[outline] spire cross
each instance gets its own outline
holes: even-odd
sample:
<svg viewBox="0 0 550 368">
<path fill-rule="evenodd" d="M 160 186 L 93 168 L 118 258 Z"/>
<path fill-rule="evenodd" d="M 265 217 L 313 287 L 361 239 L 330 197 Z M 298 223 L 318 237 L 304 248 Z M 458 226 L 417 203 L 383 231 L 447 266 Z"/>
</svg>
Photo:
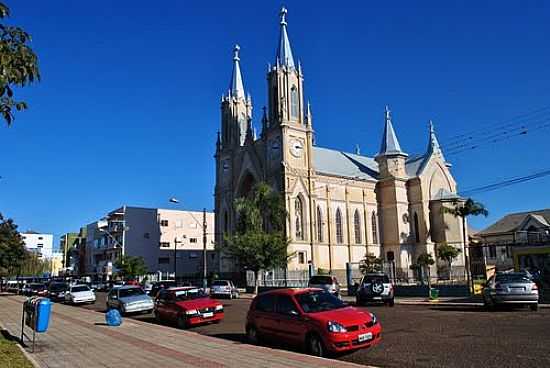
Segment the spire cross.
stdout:
<svg viewBox="0 0 550 368">
<path fill-rule="evenodd" d="M 280 13 L 281 19 L 280 23 L 281 25 L 285 25 L 287 24 L 286 19 L 286 14 L 288 13 L 287 9 L 283 6 L 281 9 Z"/>
<path fill-rule="evenodd" d="M 237 43 L 234 47 L 234 55 L 233 59 L 234 61 L 238 61 L 240 60 L 239 53 L 240 47 Z"/>
<path fill-rule="evenodd" d="M 385 107 L 385 119 L 387 120 L 391 120 L 391 112 L 387 104 Z"/>
</svg>

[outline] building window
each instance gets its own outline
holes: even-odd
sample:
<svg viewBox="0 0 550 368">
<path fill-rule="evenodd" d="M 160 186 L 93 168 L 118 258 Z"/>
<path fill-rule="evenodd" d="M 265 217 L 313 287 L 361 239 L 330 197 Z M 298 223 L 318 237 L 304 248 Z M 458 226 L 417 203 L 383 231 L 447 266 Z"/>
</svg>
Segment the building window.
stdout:
<svg viewBox="0 0 550 368">
<path fill-rule="evenodd" d="M 377 217 L 375 212 L 373 212 L 371 217 L 372 227 L 372 236 L 373 244 L 378 244 L 379 242 L 378 238 L 378 234 Z"/>
<path fill-rule="evenodd" d="M 335 217 L 336 227 L 336 241 L 339 245 L 343 243 L 343 233 L 342 216 L 341 212 L 339 208 L 337 208 Z"/>
<path fill-rule="evenodd" d="M 146 232 L 145 234 L 144 232 L 144 237 L 145 239 L 149 239 L 150 237 L 150 233 Z"/>
<path fill-rule="evenodd" d="M 168 220 L 161 220 L 160 223 L 161 226 L 166 227 L 169 225 Z"/>
<path fill-rule="evenodd" d="M 38 240 L 43 240 L 43 237 L 39 236 L 41 237 L 38 237 Z"/>
<path fill-rule="evenodd" d="M 298 263 L 301 264 L 305 264 L 306 262 L 306 256 L 305 252 L 298 252 Z"/>
<path fill-rule="evenodd" d="M 291 118 L 297 119 L 298 115 L 298 93 L 296 87 L 297 86 L 292 86 L 290 93 L 291 114 Z"/>
<path fill-rule="evenodd" d="M 415 211 L 414 216 L 414 227 L 415 239 L 416 243 L 419 243 L 420 241 L 419 226 L 419 222 L 417 213 Z"/>
<path fill-rule="evenodd" d="M 160 242 L 160 247 L 163 248 L 168 248 L 170 247 L 170 243 L 168 242 Z"/>
<path fill-rule="evenodd" d="M 495 245 L 491 245 L 488 247 L 489 253 L 489 254 L 488 258 L 492 258 L 492 259 L 496 258 L 497 250 Z"/>
<path fill-rule="evenodd" d="M 361 244 L 362 239 L 361 232 L 361 220 L 360 215 L 358 210 L 356 210 L 354 214 L 354 227 L 355 243 L 357 244 Z"/>
<path fill-rule="evenodd" d="M 193 252 L 189 254 L 189 258 L 191 259 L 195 259 L 199 257 L 198 256 L 197 253 Z"/>
<path fill-rule="evenodd" d="M 189 239 L 190 243 L 197 243 L 197 238 L 191 238 Z"/>
<path fill-rule="evenodd" d="M 296 239 L 299 240 L 304 240 L 303 217 L 303 210 L 302 201 L 300 197 L 297 197 L 295 201 L 295 231 Z"/>
<path fill-rule="evenodd" d="M 161 264 L 169 264 L 170 262 L 170 258 L 168 257 L 162 257 L 158 258 L 158 263 Z"/>
<path fill-rule="evenodd" d="M 320 206 L 317 206 L 317 238 L 318 242 L 323 242 L 323 233 L 324 229 L 323 228 L 323 220 L 322 211 Z"/>
</svg>

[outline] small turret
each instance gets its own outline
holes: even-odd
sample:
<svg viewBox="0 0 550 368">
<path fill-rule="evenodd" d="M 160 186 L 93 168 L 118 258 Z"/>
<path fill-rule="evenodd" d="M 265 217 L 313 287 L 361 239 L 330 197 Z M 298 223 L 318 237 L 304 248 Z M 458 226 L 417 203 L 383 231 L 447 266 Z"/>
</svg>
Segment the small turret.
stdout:
<svg viewBox="0 0 550 368">
<path fill-rule="evenodd" d="M 388 177 L 406 177 L 405 162 L 408 156 L 401 148 L 392 124 L 391 113 L 387 105 L 385 108 L 385 122 L 383 135 L 379 153 L 375 156 L 375 160 L 378 162 L 380 175 L 381 179 Z"/>
</svg>

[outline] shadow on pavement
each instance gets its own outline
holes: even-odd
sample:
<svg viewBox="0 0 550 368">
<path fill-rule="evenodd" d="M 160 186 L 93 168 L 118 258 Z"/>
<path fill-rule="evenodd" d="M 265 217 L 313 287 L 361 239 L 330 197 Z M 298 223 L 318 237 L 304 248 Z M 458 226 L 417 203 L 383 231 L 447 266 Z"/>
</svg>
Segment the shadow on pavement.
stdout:
<svg viewBox="0 0 550 368">
<path fill-rule="evenodd" d="M 222 333 L 218 334 L 212 334 L 208 336 L 210 336 L 223 339 L 246 344 L 247 343 L 247 339 L 245 334 L 241 333 Z"/>
<path fill-rule="evenodd" d="M 469 312 L 486 313 L 505 312 L 505 313 L 522 311 L 525 312 L 529 312 L 529 309 L 527 307 L 517 306 L 499 306 L 492 310 L 488 310 L 487 308 L 480 306 L 453 306 L 437 305 L 439 306 L 434 306 L 429 309 L 435 311 L 458 312 Z M 531 313 L 536 313 L 535 311 Z"/>
</svg>

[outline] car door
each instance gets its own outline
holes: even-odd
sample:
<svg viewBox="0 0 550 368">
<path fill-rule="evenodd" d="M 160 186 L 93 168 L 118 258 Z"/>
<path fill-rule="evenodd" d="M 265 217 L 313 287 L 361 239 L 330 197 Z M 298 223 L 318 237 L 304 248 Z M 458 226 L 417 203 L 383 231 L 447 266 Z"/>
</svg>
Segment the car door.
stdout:
<svg viewBox="0 0 550 368">
<path fill-rule="evenodd" d="M 255 307 L 254 323 L 259 334 L 268 337 L 276 337 L 277 333 L 277 328 L 276 324 L 277 316 L 275 312 L 275 308 L 276 296 L 272 294 L 259 295 Z"/>
<path fill-rule="evenodd" d="M 299 344 L 305 341 L 306 328 L 305 323 L 293 298 L 289 295 L 281 294 L 277 296 L 276 305 L 275 326 L 277 330 L 277 337 L 285 342 L 289 342 L 293 344 Z"/>
<path fill-rule="evenodd" d="M 158 292 L 157 296 L 155 299 L 155 309 L 158 314 L 161 318 L 165 319 L 167 318 L 166 313 L 166 292 L 162 290 Z"/>
<path fill-rule="evenodd" d="M 177 321 L 178 315 L 179 310 L 176 304 L 176 300 L 175 293 L 173 292 L 166 292 L 165 302 L 164 306 L 165 314 L 166 318 L 173 321 Z"/>
<path fill-rule="evenodd" d="M 120 304 L 118 292 L 120 290 L 116 289 L 113 289 L 111 292 L 109 299 L 109 306 L 112 308 L 118 309 Z"/>
</svg>

